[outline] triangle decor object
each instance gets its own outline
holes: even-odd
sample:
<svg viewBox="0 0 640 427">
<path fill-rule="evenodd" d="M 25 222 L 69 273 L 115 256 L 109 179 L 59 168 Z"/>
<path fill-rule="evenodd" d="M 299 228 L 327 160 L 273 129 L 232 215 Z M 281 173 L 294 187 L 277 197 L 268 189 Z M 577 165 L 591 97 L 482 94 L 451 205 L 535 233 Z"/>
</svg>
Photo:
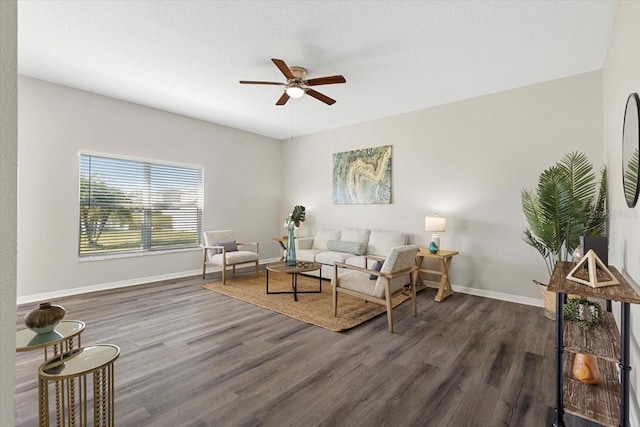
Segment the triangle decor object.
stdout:
<svg viewBox="0 0 640 427">
<path fill-rule="evenodd" d="M 597 255 L 593 250 L 589 250 L 570 272 L 566 277 L 566 279 L 595 288 L 615 285 L 619 285 L 619 281 L 616 279 L 608 268 Z"/>
</svg>

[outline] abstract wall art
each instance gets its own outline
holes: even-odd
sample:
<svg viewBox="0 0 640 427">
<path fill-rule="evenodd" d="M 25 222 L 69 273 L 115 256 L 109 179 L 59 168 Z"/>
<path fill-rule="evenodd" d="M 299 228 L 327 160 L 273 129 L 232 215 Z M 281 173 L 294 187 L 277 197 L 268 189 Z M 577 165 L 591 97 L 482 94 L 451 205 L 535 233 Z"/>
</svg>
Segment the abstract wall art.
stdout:
<svg viewBox="0 0 640 427">
<path fill-rule="evenodd" d="M 391 170 L 392 146 L 388 145 L 337 153 L 333 154 L 333 189 L 332 196 L 333 204 L 391 204 Z"/>
</svg>

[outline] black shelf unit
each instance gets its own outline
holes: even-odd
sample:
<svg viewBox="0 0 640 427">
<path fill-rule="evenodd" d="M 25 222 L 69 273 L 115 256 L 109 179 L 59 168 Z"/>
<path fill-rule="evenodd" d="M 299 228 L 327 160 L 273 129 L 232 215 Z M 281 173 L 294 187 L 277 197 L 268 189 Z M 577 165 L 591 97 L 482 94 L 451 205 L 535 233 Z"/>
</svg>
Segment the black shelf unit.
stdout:
<svg viewBox="0 0 640 427">
<path fill-rule="evenodd" d="M 608 426 L 629 426 L 629 405 L 630 339 L 630 303 L 640 303 L 640 296 L 614 266 L 608 267 L 619 282 L 619 285 L 594 288 L 565 279 L 576 263 L 568 262 L 557 262 L 547 290 L 556 292 L 556 403 L 554 427 L 564 427 L 564 411 Z M 615 322 L 611 313 L 606 313 L 604 325 L 598 326 L 596 330 L 579 331 L 574 322 L 568 322 L 565 326 L 563 316 L 563 305 L 567 294 L 576 294 L 586 298 L 596 298 L 621 302 L 621 326 L 618 340 Z M 564 356 L 565 352 L 571 353 L 582 352 L 592 354 L 597 357 L 603 374 L 603 382 L 597 387 L 580 384 L 571 377 L 571 359 Z M 616 362 L 620 370 L 618 382 L 617 377 Z M 619 353 L 617 346 L 611 346 L 611 342 L 619 344 Z M 564 343 L 567 336 L 568 342 Z"/>
</svg>

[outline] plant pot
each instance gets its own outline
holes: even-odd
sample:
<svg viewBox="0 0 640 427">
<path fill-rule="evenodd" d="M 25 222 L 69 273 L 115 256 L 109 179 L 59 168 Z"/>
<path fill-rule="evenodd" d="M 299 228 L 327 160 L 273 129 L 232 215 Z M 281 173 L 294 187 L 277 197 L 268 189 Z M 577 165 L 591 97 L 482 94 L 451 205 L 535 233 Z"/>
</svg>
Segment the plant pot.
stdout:
<svg viewBox="0 0 640 427">
<path fill-rule="evenodd" d="M 556 319 L 556 293 L 548 291 L 546 285 L 534 280 L 533 282 L 537 285 L 540 293 L 542 297 L 544 304 L 544 316 L 549 319 L 554 320 Z"/>
</svg>

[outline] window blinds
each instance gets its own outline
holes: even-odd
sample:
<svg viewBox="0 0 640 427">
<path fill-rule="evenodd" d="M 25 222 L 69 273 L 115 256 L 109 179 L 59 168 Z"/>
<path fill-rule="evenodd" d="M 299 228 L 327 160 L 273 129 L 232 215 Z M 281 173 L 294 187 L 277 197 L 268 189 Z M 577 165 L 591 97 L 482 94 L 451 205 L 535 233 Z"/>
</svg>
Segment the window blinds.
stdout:
<svg viewBox="0 0 640 427">
<path fill-rule="evenodd" d="M 203 199 L 203 169 L 185 167 L 80 154 L 79 257 L 120 253 L 171 250 L 198 247 L 201 243 Z"/>
</svg>

